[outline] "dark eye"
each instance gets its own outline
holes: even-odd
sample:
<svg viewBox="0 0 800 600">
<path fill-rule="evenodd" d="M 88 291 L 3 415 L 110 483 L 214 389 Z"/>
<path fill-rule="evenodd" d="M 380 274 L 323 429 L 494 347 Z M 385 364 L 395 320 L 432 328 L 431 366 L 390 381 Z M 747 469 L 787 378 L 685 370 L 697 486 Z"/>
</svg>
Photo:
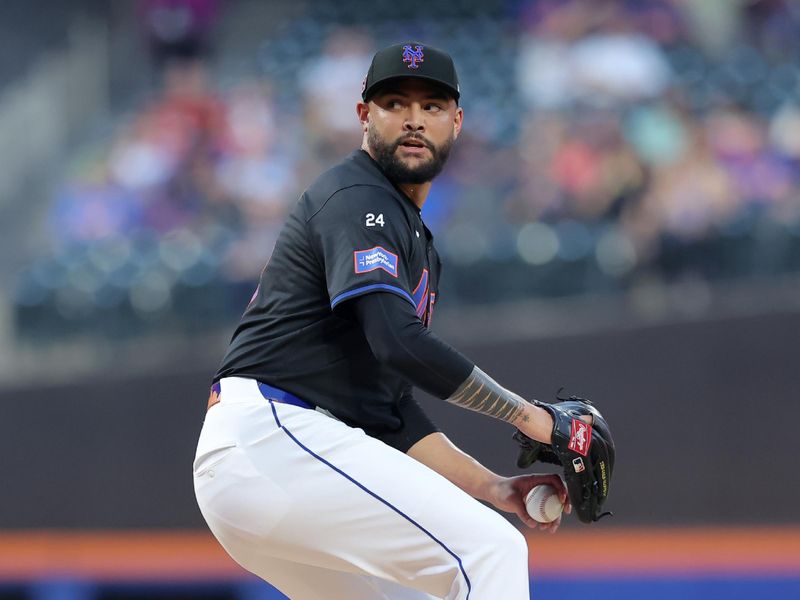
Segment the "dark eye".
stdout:
<svg viewBox="0 0 800 600">
<path fill-rule="evenodd" d="M 426 110 L 430 111 L 437 112 L 443 109 L 441 105 L 437 103 L 430 103 L 425 106 Z"/>
</svg>

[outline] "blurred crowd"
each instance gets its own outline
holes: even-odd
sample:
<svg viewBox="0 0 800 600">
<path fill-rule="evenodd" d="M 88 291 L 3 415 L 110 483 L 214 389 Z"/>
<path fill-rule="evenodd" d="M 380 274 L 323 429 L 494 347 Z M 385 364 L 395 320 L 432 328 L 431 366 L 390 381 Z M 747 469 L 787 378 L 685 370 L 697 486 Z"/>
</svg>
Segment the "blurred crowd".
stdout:
<svg viewBox="0 0 800 600">
<path fill-rule="evenodd" d="M 22 277 L 16 293 L 20 330 L 29 332 L 93 328 L 114 335 L 170 320 L 189 329 L 225 321 L 244 307 L 287 211 L 317 174 L 359 145 L 360 135 L 354 107 L 373 51 L 384 44 L 411 37 L 445 48 L 454 56 L 462 81 L 465 126 L 443 175 L 436 182 L 423 212 L 447 264 L 445 277 L 453 302 L 483 302 L 533 295 L 555 296 L 628 289 L 646 280 L 761 278 L 800 271 L 800 5 L 786 0 L 703 0 L 530 0 L 495 4 L 431 2 L 436 18 L 392 20 L 392 3 L 380 0 L 366 17 L 354 0 L 310 5 L 304 18 L 286 23 L 258 49 L 253 72 L 239 77 L 214 72 L 207 54 L 216 2 L 156 0 L 142 4 L 160 19 L 177 24 L 176 7 L 200 16 L 198 27 L 181 40 L 155 44 L 161 82 L 150 100 L 121 116 L 114 135 L 83 148 L 73 158 L 49 212 L 51 248 Z"/>
</svg>

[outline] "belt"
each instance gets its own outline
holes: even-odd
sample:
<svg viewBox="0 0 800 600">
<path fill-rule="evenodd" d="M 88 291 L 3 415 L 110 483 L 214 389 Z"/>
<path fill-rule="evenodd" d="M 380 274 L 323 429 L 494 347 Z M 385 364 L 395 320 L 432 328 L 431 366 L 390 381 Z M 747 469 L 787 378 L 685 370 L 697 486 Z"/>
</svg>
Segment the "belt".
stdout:
<svg viewBox="0 0 800 600">
<path fill-rule="evenodd" d="M 257 383 L 260 393 L 265 399 L 280 403 L 289 404 L 302 408 L 314 410 L 314 406 L 290 393 L 262 382 L 258 381 Z M 221 387 L 219 382 L 215 382 L 211 387 L 207 408 L 208 409 L 220 402 Z"/>
</svg>

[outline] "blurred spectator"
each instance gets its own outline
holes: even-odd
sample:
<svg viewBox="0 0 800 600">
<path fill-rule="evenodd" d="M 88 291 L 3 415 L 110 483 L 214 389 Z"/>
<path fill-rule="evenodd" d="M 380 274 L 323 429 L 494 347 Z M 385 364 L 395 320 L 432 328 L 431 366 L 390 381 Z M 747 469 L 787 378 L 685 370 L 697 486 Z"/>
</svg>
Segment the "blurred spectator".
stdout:
<svg viewBox="0 0 800 600">
<path fill-rule="evenodd" d="M 226 147 L 216 167 L 216 177 L 223 193 L 234 202 L 241 220 L 242 235 L 229 250 L 226 264 L 232 279 L 249 279 L 263 267 L 264 258 L 271 253 L 281 223 L 295 193 L 295 151 L 291 138 L 278 130 L 276 111 L 268 88 L 255 81 L 244 81 L 228 92 L 226 118 Z"/>
<path fill-rule="evenodd" d="M 606 105 L 622 101 L 655 97 L 664 91 L 670 80 L 670 69 L 660 48 L 648 37 L 636 32 L 634 23 L 618 2 L 586 2 L 582 0 L 572 0 L 556 4 L 547 2 L 533 4 L 541 9 L 522 38 L 518 69 L 519 85 L 523 97 L 534 107 L 555 108 L 577 101 Z"/>
<path fill-rule="evenodd" d="M 64 238 L 87 239 L 87 224 L 104 222 L 102 230 L 106 235 L 131 233 L 143 229 L 165 232 L 190 223 L 202 209 L 202 205 L 215 191 L 203 174 L 219 147 L 222 123 L 221 106 L 208 86 L 205 68 L 202 63 L 190 61 L 169 65 L 163 90 L 123 127 L 102 164 L 96 165 L 91 180 L 86 181 L 76 178 L 62 197 L 56 216 L 56 228 Z M 96 235 L 101 231 L 91 227 Z"/>
<path fill-rule="evenodd" d="M 642 203 L 640 217 L 654 221 L 643 228 L 650 233 L 663 233 L 681 239 L 690 240 L 702 238 L 712 233 L 715 227 L 723 225 L 734 216 L 741 203 L 741 196 L 728 172 L 714 159 L 713 148 L 705 141 L 705 132 L 699 127 L 690 132 L 694 137 L 683 155 L 676 161 L 655 167 L 652 171 L 651 182 Z"/>
<path fill-rule="evenodd" d="M 176 59 L 195 59 L 206 56 L 210 50 L 210 34 L 219 12 L 219 0 L 139 0 L 137 7 L 143 31 L 146 37 L 151 53 L 156 64 L 162 66 Z"/>
<path fill-rule="evenodd" d="M 800 223 L 800 110 L 795 104 L 786 104 L 775 114 L 769 125 L 768 136 L 776 154 L 775 158 L 785 171 L 788 180 L 778 203 L 772 207 L 771 214 L 778 221 L 785 224 Z"/>
<path fill-rule="evenodd" d="M 707 0 L 703 2 L 685 2 L 682 6 L 693 43 L 707 55 L 716 58 L 722 58 L 731 48 L 739 37 L 742 26 L 742 13 L 745 3 L 736 1 L 732 2 L 728 0 Z"/>
<path fill-rule="evenodd" d="M 360 99 L 361 85 L 372 57 L 372 44 L 368 37 L 357 29 L 343 28 L 332 33 L 325 42 L 322 52 L 300 72 L 300 81 L 306 109 L 307 127 L 312 136 L 318 139 L 323 153 L 332 159 L 345 154 L 360 143 L 360 129 L 355 113 L 355 106 Z"/>
</svg>

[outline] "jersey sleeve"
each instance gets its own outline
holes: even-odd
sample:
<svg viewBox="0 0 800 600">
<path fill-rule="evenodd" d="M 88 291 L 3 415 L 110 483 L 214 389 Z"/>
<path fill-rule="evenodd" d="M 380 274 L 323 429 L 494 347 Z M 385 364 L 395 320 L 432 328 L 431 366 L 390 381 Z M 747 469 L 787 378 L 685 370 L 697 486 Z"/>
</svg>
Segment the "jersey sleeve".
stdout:
<svg viewBox="0 0 800 600">
<path fill-rule="evenodd" d="M 404 211 L 388 191 L 377 186 L 359 185 L 337 191 L 308 222 L 314 244 L 324 267 L 328 294 L 333 309 L 348 300 L 368 293 L 385 292 L 396 294 L 415 306 L 410 271 L 413 232 Z"/>
</svg>

